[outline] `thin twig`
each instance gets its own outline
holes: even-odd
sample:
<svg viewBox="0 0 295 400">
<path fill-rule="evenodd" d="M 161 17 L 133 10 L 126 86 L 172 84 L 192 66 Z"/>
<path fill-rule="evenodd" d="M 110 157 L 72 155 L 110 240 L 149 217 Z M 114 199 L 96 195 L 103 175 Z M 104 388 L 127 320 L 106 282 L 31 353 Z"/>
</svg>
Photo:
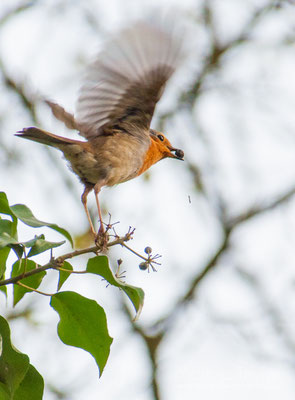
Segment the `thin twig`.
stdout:
<svg viewBox="0 0 295 400">
<path fill-rule="evenodd" d="M 126 248 L 134 254 L 146 261 L 148 261 L 148 257 L 147 259 L 146 257 L 141 255 L 134 250 L 132 249 L 123 242 L 122 245 L 122 246 Z"/>
<path fill-rule="evenodd" d="M 70 270 L 57 266 L 53 268 L 59 271 L 65 272 L 71 274 L 85 274 L 89 271 L 85 270 L 80 271 L 74 270 Z"/>
</svg>

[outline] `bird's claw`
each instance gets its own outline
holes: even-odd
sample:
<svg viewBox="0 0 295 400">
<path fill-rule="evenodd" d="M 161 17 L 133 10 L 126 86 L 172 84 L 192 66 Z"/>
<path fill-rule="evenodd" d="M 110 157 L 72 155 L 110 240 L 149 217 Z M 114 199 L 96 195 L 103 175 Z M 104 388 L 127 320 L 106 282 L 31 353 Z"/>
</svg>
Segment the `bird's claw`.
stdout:
<svg viewBox="0 0 295 400">
<path fill-rule="evenodd" d="M 95 238 L 94 240 L 97 247 L 98 247 L 103 251 L 107 249 L 108 239 L 109 241 L 109 236 L 107 233 L 107 232 L 100 228 L 97 234 L 95 234 Z"/>
</svg>

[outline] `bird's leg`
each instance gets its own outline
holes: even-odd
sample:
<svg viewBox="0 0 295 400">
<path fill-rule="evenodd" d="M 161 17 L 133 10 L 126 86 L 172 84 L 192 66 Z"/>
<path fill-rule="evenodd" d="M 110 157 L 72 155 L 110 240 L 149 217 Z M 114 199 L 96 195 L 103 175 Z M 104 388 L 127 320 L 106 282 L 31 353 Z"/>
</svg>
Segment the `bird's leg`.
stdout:
<svg viewBox="0 0 295 400">
<path fill-rule="evenodd" d="M 98 234 L 103 234 L 105 232 L 104 229 L 103 224 L 101 211 L 98 197 L 101 187 L 101 185 L 96 184 L 94 187 L 95 198 L 96 200 L 97 208 L 99 217 L 100 225 L 98 232 Z"/>
<path fill-rule="evenodd" d="M 100 222 L 100 226 L 95 241 L 97 245 L 102 246 L 102 249 L 105 250 L 107 249 L 108 237 L 107 233 L 104 228 L 103 226 L 102 215 L 101 211 L 98 197 L 102 184 L 100 183 L 101 184 L 97 184 L 94 186 L 94 190 L 96 201 L 98 212 Z"/>
<path fill-rule="evenodd" d="M 91 231 L 96 239 L 96 233 L 91 219 L 87 205 L 87 197 L 89 193 L 93 188 L 93 186 L 91 185 L 85 185 L 85 188 L 83 193 L 81 197 L 82 203 L 84 207 L 87 217 L 88 220 L 90 225 Z"/>
</svg>

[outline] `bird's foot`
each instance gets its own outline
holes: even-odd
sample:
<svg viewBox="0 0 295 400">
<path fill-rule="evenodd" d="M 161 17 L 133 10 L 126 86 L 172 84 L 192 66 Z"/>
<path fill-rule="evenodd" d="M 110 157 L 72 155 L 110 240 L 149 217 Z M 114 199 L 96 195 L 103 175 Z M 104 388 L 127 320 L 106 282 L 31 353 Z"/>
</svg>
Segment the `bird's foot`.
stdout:
<svg viewBox="0 0 295 400">
<path fill-rule="evenodd" d="M 97 234 L 95 234 L 95 243 L 97 247 L 98 247 L 103 251 L 107 250 L 107 246 L 109 238 L 109 236 L 105 230 L 104 230 L 102 225 L 101 225 L 99 230 Z"/>
</svg>

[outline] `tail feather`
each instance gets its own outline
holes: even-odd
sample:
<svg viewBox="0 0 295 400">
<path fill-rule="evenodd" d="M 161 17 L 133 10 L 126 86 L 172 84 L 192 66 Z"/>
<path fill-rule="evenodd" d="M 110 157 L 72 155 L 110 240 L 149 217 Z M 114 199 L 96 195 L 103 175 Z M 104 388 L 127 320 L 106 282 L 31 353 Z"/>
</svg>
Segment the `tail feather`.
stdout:
<svg viewBox="0 0 295 400">
<path fill-rule="evenodd" d="M 18 131 L 15 135 L 17 136 L 47 145 L 59 148 L 60 145 L 73 144 L 79 143 L 79 141 L 62 137 L 40 129 L 35 127 L 27 127 L 29 128 L 25 128 L 21 131 Z"/>
</svg>

